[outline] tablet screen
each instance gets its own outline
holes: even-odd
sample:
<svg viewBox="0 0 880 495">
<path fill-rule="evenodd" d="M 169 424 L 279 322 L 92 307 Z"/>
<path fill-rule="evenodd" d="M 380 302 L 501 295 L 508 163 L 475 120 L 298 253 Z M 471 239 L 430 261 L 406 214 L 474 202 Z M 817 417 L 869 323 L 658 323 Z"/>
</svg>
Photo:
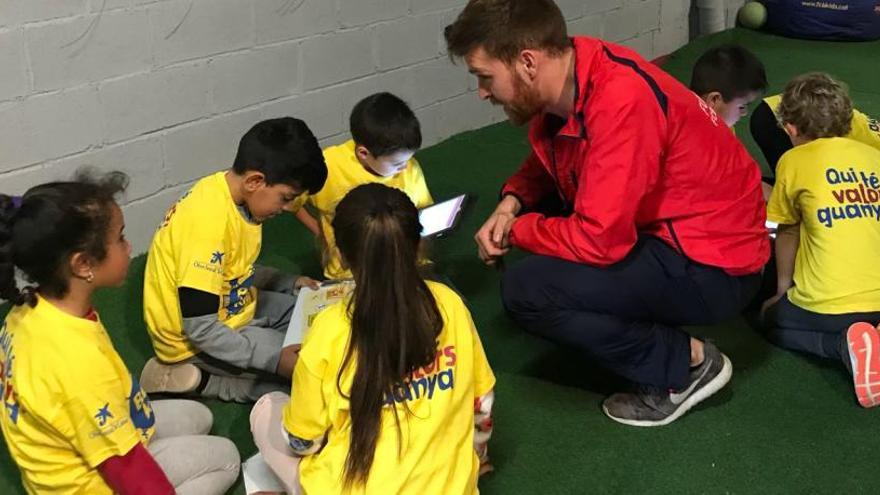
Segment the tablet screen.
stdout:
<svg viewBox="0 0 880 495">
<path fill-rule="evenodd" d="M 452 227 L 465 199 L 466 195 L 461 195 L 449 200 L 438 203 L 420 210 L 419 215 L 419 220 L 423 228 L 422 233 L 422 237 L 430 236 L 448 229 Z"/>
</svg>

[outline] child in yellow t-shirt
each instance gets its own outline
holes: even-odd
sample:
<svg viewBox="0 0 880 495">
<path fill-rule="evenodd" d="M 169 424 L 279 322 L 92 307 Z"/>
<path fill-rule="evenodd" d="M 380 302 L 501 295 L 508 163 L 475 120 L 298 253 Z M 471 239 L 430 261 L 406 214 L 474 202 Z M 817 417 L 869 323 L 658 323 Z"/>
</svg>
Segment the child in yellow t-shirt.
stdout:
<svg viewBox="0 0 880 495">
<path fill-rule="evenodd" d="M 477 478 L 482 469 L 487 470 L 485 445 L 491 432 L 491 408 L 495 381 L 470 314 L 460 297 L 446 285 L 421 279 L 417 258 L 421 230 L 415 205 L 401 191 L 378 184 L 356 186 L 338 205 L 332 226 L 344 264 L 352 269 L 356 286 L 350 299 L 329 307 L 319 314 L 307 334 L 293 377 L 292 397 L 275 392 L 257 401 L 250 417 L 255 441 L 268 464 L 284 483 L 288 493 L 332 493 L 372 493 L 469 494 L 477 492 Z M 288 443 L 278 432 L 282 424 Z"/>
<path fill-rule="evenodd" d="M 123 233 L 123 215 L 113 196 L 125 188 L 126 176 L 114 172 L 98 182 L 84 177 L 72 182 L 56 182 L 32 187 L 18 202 L 0 194 L 0 296 L 14 305 L 0 328 L 0 377 L 4 389 L 0 406 L 0 427 L 9 452 L 21 471 L 21 479 L 27 493 L 78 493 L 99 494 L 122 493 L 224 493 L 238 477 L 239 455 L 231 441 L 206 435 L 212 424 L 211 411 L 197 402 L 177 400 L 151 402 L 117 353 L 93 305 L 92 294 L 99 288 L 120 286 L 126 278 L 131 248 Z M 17 288 L 14 272 L 17 266 L 36 287 Z"/>
<path fill-rule="evenodd" d="M 273 269 L 255 265 L 262 243 L 262 223 L 281 212 L 283 207 L 305 191 L 316 192 L 323 186 L 327 171 L 316 139 L 303 121 L 289 117 L 259 122 L 242 137 L 232 168 L 202 178 L 167 212 L 150 245 L 144 279 L 144 316 L 156 355 L 145 367 L 140 378 L 146 392 L 193 393 L 235 402 L 251 402 L 270 390 L 286 389 L 294 365 L 299 346 L 281 347 L 295 301 L 295 291 L 303 285 L 317 283 L 307 277 L 285 276 Z"/>
<path fill-rule="evenodd" d="M 780 158 L 776 183 L 768 207 L 768 219 L 779 224 L 776 247 L 777 293 L 762 306 L 762 316 L 771 341 L 782 347 L 842 361 L 853 377 L 856 396 L 863 407 L 880 405 L 880 335 L 875 327 L 880 320 L 880 272 L 871 268 L 880 257 L 880 150 L 846 137 L 851 131 L 853 106 L 844 86 L 826 74 L 814 73 L 794 78 L 786 87 L 778 107 L 779 118 L 794 147 Z"/>
<path fill-rule="evenodd" d="M 434 204 L 421 168 L 413 155 L 421 146 L 420 125 L 415 115 L 403 100 L 389 93 L 378 93 L 367 97 L 356 104 L 350 115 L 350 131 L 353 139 L 340 145 L 328 147 L 323 151 L 328 171 L 327 181 L 321 191 L 290 204 L 288 208 L 320 241 L 325 276 L 329 279 L 351 278 L 351 272 L 343 267 L 336 246 L 331 225 L 337 203 L 353 188 L 361 184 L 379 183 L 402 190 L 419 209 Z M 317 213 L 317 220 L 303 207 L 304 202 Z"/>
<path fill-rule="evenodd" d="M 769 167 L 775 172 L 781 156 L 792 148 L 792 143 L 785 131 L 780 127 L 778 119 L 778 108 L 782 98 L 781 94 L 765 97 L 755 110 L 750 120 L 750 131 L 768 163 Z M 850 130 L 844 137 L 858 141 L 880 150 L 880 122 L 853 108 Z"/>
</svg>

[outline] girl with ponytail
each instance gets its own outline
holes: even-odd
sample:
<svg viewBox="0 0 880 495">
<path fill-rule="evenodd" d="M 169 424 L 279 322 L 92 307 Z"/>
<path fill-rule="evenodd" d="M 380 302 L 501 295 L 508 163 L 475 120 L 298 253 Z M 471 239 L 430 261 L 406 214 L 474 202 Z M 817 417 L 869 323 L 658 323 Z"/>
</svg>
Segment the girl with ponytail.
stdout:
<svg viewBox="0 0 880 495">
<path fill-rule="evenodd" d="M 255 406 L 251 416 L 252 430 L 261 453 L 290 493 L 378 493 L 467 494 L 477 492 L 477 476 L 486 466 L 485 445 L 491 432 L 490 414 L 495 381 L 470 315 L 461 298 L 444 284 L 424 280 L 419 274 L 418 255 L 421 228 L 416 207 L 402 191 L 379 184 L 366 184 L 351 190 L 339 204 L 332 224 L 342 260 L 352 271 L 357 285 L 349 299 L 326 309 L 316 317 L 305 339 L 293 377 L 292 398 L 277 392 L 263 397 Z M 283 425 L 284 435 L 276 434 L 279 422 Z"/>
</svg>

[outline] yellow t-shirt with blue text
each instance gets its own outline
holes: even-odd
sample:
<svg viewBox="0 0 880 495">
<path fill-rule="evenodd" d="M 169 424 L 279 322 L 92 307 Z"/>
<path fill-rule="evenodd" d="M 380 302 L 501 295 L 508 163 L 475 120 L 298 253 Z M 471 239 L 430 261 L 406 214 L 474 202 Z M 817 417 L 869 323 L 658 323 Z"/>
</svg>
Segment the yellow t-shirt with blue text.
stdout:
<svg viewBox="0 0 880 495">
<path fill-rule="evenodd" d="M 866 144 L 880 150 L 880 122 L 853 108 L 853 117 L 851 123 L 851 131 L 846 137 Z M 764 100 L 771 109 L 775 115 L 779 116 L 777 109 L 783 96 L 780 94 L 764 98 Z"/>
<path fill-rule="evenodd" d="M 342 474 L 350 444 L 351 427 L 350 406 L 347 398 L 354 376 L 355 362 L 344 369 L 338 388 L 337 380 L 349 342 L 351 327 L 346 301 L 329 307 L 318 315 L 305 339 L 293 377 L 292 398 L 283 413 L 284 428 L 292 435 L 307 440 L 317 439 L 327 433 L 327 442 L 319 453 L 301 458 L 299 466 L 300 482 L 306 494 L 351 493 L 418 493 L 422 495 L 478 493 L 477 484 L 479 461 L 474 449 L 474 400 L 493 389 L 495 381 L 470 314 L 460 297 L 445 285 L 427 282 L 445 323 L 438 338 L 436 358 L 425 367 L 417 369 L 407 381 L 405 387 L 387 395 L 381 417 L 381 433 L 378 439 L 374 460 L 365 485 L 345 490 L 342 483 Z M 400 419 L 401 451 L 398 457 L 398 434 L 391 403 Z"/>
<path fill-rule="evenodd" d="M 164 362 L 172 363 L 181 361 L 198 353 L 184 334 L 178 292 L 178 288 L 185 287 L 217 295 L 220 301 L 218 312 L 219 321 L 236 331 L 252 320 L 256 310 L 257 290 L 253 287 L 254 265 L 261 249 L 262 225 L 247 220 L 233 200 L 224 172 L 218 172 L 200 180 L 169 209 L 154 236 L 149 250 L 144 279 L 144 316 L 157 357 Z"/>
<path fill-rule="evenodd" d="M 793 148 L 780 157 L 775 186 L 768 205 L 768 219 L 779 224 L 800 224 L 800 240 L 795 262 L 794 285 L 788 292 L 789 299 L 797 306 L 817 313 L 832 314 L 880 311 L 880 272 L 873 267 L 880 258 L 880 151 L 858 141 L 840 137 L 818 139 Z"/>
<path fill-rule="evenodd" d="M 21 471 L 23 485 L 28 493 L 85 494 L 112 494 L 96 468 L 110 457 L 126 455 L 139 441 L 146 446 L 154 433 L 155 418 L 149 400 L 118 355 L 101 322 L 69 315 L 40 297 L 34 308 L 25 305 L 12 308 L 0 329 L 0 365 L 3 387 L 1 427 L 9 452 Z"/>
<path fill-rule="evenodd" d="M 352 278 L 351 272 L 343 267 L 338 252 L 335 248 L 335 239 L 332 226 L 336 206 L 350 190 L 360 185 L 371 183 L 379 183 L 399 189 L 408 195 L 417 208 L 423 208 L 434 203 L 429 191 L 420 165 L 415 158 L 411 158 L 404 169 L 399 173 L 389 177 L 381 177 L 367 171 L 357 158 L 355 152 L 355 142 L 351 139 L 345 143 L 327 148 L 323 152 L 328 171 L 328 177 L 322 189 L 317 193 L 294 201 L 287 209 L 295 213 L 306 202 L 316 210 L 325 242 L 324 265 L 324 275 L 329 279 L 337 279 Z"/>
</svg>

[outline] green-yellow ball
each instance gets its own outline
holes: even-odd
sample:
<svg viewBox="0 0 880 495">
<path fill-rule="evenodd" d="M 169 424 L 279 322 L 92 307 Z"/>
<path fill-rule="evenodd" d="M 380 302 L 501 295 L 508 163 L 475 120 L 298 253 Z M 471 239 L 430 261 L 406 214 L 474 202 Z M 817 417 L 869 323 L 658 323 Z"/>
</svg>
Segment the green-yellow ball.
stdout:
<svg viewBox="0 0 880 495">
<path fill-rule="evenodd" d="M 767 18 L 767 13 L 766 9 L 762 3 L 756 1 L 752 1 L 745 4 L 740 10 L 738 14 L 739 23 L 743 26 L 752 29 L 758 29 L 763 26 Z"/>
</svg>

